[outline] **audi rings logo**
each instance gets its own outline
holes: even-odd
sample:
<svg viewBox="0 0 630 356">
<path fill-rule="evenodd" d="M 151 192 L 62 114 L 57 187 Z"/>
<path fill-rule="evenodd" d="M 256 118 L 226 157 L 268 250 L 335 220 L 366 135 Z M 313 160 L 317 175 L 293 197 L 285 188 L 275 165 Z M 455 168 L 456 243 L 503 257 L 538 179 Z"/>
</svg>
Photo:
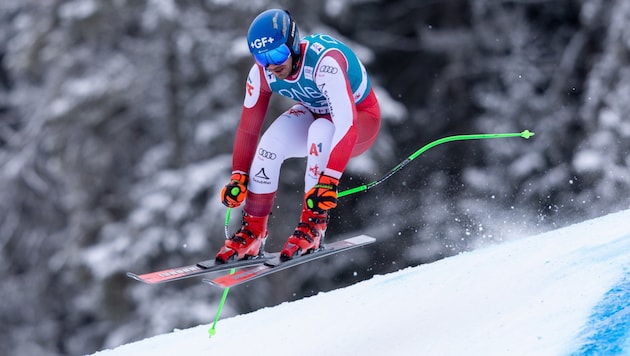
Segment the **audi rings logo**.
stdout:
<svg viewBox="0 0 630 356">
<path fill-rule="evenodd" d="M 325 65 L 323 65 L 319 67 L 319 72 L 327 73 L 331 74 L 335 74 L 338 72 L 338 68 L 331 66 Z"/>
<path fill-rule="evenodd" d="M 277 158 L 277 155 L 274 153 L 261 148 L 260 148 L 258 152 L 259 156 L 260 156 L 267 159 L 274 160 Z"/>
</svg>

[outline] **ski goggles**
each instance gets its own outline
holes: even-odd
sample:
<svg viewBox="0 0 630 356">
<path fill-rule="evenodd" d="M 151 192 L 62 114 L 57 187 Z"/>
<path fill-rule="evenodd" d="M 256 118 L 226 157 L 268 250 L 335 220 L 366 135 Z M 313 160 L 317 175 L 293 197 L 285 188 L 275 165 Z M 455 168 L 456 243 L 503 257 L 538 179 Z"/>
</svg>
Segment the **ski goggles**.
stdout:
<svg viewBox="0 0 630 356">
<path fill-rule="evenodd" d="M 258 64 L 265 68 L 271 64 L 275 65 L 279 65 L 283 63 L 288 59 L 291 54 L 289 47 L 285 44 L 282 45 L 272 50 L 265 52 L 257 54 L 253 54 L 254 58 Z"/>
</svg>

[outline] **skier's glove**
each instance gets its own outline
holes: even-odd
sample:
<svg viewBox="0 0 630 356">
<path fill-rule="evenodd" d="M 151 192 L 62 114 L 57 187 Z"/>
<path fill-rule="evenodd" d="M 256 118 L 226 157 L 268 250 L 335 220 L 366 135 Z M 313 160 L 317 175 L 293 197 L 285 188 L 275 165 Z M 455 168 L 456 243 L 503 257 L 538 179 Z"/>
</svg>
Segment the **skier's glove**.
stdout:
<svg viewBox="0 0 630 356">
<path fill-rule="evenodd" d="M 329 210 L 337 206 L 337 189 L 339 180 L 335 178 L 321 174 L 317 184 L 306 193 L 304 203 L 306 208 L 312 211 L 319 213 Z"/>
<path fill-rule="evenodd" d="M 233 173 L 231 177 L 231 181 L 222 189 L 221 195 L 222 199 L 222 203 L 226 206 L 230 208 L 235 208 L 239 206 L 244 200 L 246 196 L 248 180 L 249 180 L 248 175 L 243 173 Z"/>
</svg>

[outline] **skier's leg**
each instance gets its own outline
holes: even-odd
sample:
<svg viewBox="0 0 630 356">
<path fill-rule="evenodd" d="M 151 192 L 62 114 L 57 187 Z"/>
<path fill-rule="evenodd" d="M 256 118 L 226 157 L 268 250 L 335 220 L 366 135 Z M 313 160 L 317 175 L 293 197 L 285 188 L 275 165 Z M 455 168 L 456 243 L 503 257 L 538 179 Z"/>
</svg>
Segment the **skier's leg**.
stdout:
<svg viewBox="0 0 630 356">
<path fill-rule="evenodd" d="M 304 191 L 305 193 L 317 183 L 320 175 L 326 167 L 330 156 L 332 141 L 335 130 L 334 124 L 326 118 L 317 118 L 310 126 L 308 132 L 307 147 L 308 149 Z"/>
<path fill-rule="evenodd" d="M 305 157 L 307 154 L 306 144 L 310 125 L 313 123 L 314 117 L 306 108 L 298 104 L 285 112 L 272 123 L 263 135 L 258 145 L 255 157 L 250 168 L 250 181 L 248 190 L 256 194 L 262 194 L 275 193 L 278 187 L 280 170 L 282 164 L 287 158 L 301 157 Z"/>
<path fill-rule="evenodd" d="M 282 259 L 290 259 L 297 255 L 307 253 L 320 247 L 326 232 L 330 209 L 319 212 L 303 207 L 302 213 L 299 224 L 282 249 L 281 255 Z M 309 129 L 308 141 L 307 171 L 305 175 L 305 193 L 317 183 L 329 160 L 333 137 L 335 129 L 333 123 L 326 118 L 322 117 L 316 120 Z M 367 98 L 357 106 L 357 140 L 351 156 L 355 157 L 366 151 L 376 140 L 380 127 L 380 111 L 378 102 L 372 90 Z"/>
<path fill-rule="evenodd" d="M 225 245 L 216 256 L 216 261 L 225 262 L 232 259 L 240 259 L 259 254 L 261 249 L 268 234 L 267 225 L 268 217 L 272 210 L 273 203 L 278 186 L 280 170 L 283 161 L 288 158 L 306 156 L 306 144 L 308 129 L 314 119 L 310 112 L 300 105 L 295 105 L 276 119 L 264 133 L 257 147 L 255 156 L 250 169 L 248 189 L 243 210 L 243 222 L 239 231 L 226 241 Z"/>
<path fill-rule="evenodd" d="M 308 253 L 319 248 L 326 231 L 328 220 L 328 211 L 316 212 L 303 207 L 299 222 L 296 228 L 285 244 L 281 252 L 282 259 L 290 259 L 297 255 Z M 305 174 L 305 193 L 317 183 L 328 162 L 332 146 L 332 141 L 335 129 L 333 124 L 328 118 L 318 118 L 311 125 L 308 132 L 307 149 L 308 147 L 307 164 L 307 168 Z"/>
<path fill-rule="evenodd" d="M 380 111 L 379 104 L 373 91 L 371 91 L 367 98 L 364 101 L 357 105 L 357 140 L 351 156 L 356 157 L 369 149 L 375 141 L 378 135 L 380 128 Z"/>
</svg>

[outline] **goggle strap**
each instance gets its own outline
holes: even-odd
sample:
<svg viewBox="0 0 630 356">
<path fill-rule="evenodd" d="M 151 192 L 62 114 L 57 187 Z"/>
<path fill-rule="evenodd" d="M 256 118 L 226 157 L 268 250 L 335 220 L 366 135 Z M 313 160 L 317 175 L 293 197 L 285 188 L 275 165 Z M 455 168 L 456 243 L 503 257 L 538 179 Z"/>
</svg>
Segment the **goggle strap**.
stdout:
<svg viewBox="0 0 630 356">
<path fill-rule="evenodd" d="M 289 21 L 290 21 L 289 25 L 290 29 L 289 34 L 287 38 L 286 44 L 290 51 L 293 56 L 294 54 L 293 47 L 295 39 L 296 25 L 296 24 L 289 12 L 286 9 L 285 11 L 289 16 Z"/>
</svg>

